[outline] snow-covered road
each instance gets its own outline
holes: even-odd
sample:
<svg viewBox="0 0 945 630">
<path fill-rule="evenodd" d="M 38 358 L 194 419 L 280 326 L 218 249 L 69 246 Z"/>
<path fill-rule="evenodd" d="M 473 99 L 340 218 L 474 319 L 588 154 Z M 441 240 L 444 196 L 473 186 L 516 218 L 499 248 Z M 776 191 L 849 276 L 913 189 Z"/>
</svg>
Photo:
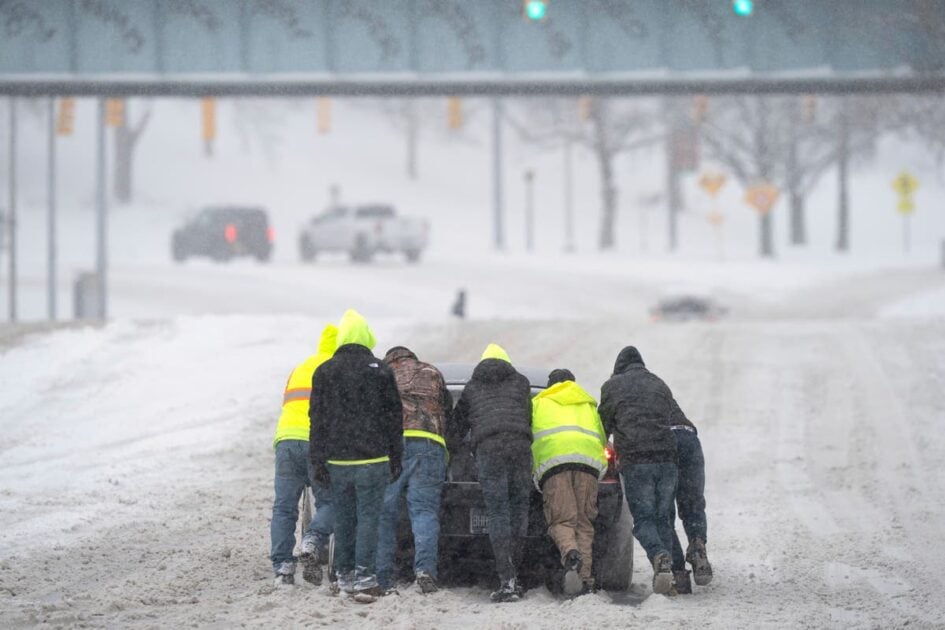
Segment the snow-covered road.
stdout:
<svg viewBox="0 0 945 630">
<path fill-rule="evenodd" d="M 502 260 L 489 263 L 359 267 L 330 263 L 314 267 L 189 265 L 187 279 L 175 272 L 124 267 L 113 274 L 115 323 L 7 338 L 0 361 L 0 626 L 17 627 L 38 624 L 122 627 L 263 626 L 580 628 L 585 627 L 942 627 L 945 623 L 945 546 L 940 542 L 945 529 L 945 438 L 939 428 L 945 415 L 945 305 L 936 302 L 931 317 L 915 317 L 903 305 L 921 295 L 943 296 L 945 274 L 910 269 L 833 275 L 810 269 L 751 271 L 654 263 L 636 266 Z M 488 341 L 502 342 L 518 364 L 571 368 L 591 391 L 598 390 L 622 345 L 635 343 L 652 369 L 665 378 L 700 431 L 707 457 L 710 552 L 716 580 L 690 597 L 650 596 L 650 572 L 638 547 L 633 593 L 615 598 L 603 593 L 563 602 L 537 590 L 516 604 L 491 605 L 485 590 L 456 588 L 425 597 L 409 589 L 370 606 L 358 605 L 304 585 L 274 591 L 268 561 L 268 523 L 272 498 L 272 433 L 286 373 L 313 344 L 323 321 L 350 304 L 361 308 L 377 327 L 379 349 L 406 343 L 425 359 L 473 361 Z M 733 307 L 732 317 L 717 323 L 653 324 L 644 311 L 660 292 L 658 285 L 682 283 L 715 295 Z M 470 322 L 447 321 L 443 316 L 458 285 L 470 289 Z"/>
</svg>

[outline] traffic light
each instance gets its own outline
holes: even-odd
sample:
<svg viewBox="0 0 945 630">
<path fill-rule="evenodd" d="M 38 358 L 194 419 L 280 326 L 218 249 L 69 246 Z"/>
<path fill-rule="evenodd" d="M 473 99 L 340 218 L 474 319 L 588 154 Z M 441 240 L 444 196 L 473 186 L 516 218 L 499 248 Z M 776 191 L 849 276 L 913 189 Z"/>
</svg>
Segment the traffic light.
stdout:
<svg viewBox="0 0 945 630">
<path fill-rule="evenodd" d="M 463 124 L 462 102 L 459 97 L 450 97 L 447 99 L 448 119 L 448 127 L 452 130 L 456 130 L 461 128 Z"/>
<path fill-rule="evenodd" d="M 329 97 L 319 97 L 317 100 L 317 128 L 319 134 L 326 134 L 330 132 L 331 126 L 331 101 Z"/>
<path fill-rule="evenodd" d="M 122 127 L 124 124 L 124 111 L 125 103 L 123 99 L 113 99 L 106 99 L 106 124 L 110 127 Z"/>
<path fill-rule="evenodd" d="M 754 4 L 753 0 L 733 0 L 733 10 L 736 15 L 744 17 L 752 15 L 754 8 Z"/>
<path fill-rule="evenodd" d="M 523 16 L 530 21 L 543 21 L 547 16 L 549 0 L 523 0 Z"/>
<path fill-rule="evenodd" d="M 71 97 L 59 99 L 59 103 L 56 132 L 58 136 L 68 136 L 73 134 L 75 113 L 75 99 Z"/>
<path fill-rule="evenodd" d="M 201 100 L 201 109 L 202 137 L 204 144 L 205 154 L 210 157 L 213 153 L 213 143 L 216 133 L 216 106 L 215 99 L 207 97 Z"/>
</svg>

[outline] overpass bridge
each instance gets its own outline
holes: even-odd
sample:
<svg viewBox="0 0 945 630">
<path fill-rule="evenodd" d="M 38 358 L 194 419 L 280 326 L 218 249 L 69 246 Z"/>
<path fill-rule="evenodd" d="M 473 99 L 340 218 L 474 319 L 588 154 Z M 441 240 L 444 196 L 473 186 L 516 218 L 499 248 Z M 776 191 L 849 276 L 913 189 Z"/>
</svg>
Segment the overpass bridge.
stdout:
<svg viewBox="0 0 945 630">
<path fill-rule="evenodd" d="M 739 92 L 912 92 L 945 90 L 945 2 L 933 0 L 756 0 L 752 16 L 736 16 L 731 0 L 547 0 L 546 18 L 535 22 L 524 18 L 522 0 L 0 0 L 0 94 L 30 96 L 440 95 L 659 94 Z"/>
</svg>

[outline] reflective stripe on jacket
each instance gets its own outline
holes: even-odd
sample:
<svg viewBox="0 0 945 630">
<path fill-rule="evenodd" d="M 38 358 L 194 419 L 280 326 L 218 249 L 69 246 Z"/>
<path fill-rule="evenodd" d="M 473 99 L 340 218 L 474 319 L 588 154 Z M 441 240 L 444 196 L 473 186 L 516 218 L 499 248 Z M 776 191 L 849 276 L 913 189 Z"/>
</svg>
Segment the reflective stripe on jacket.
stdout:
<svg viewBox="0 0 945 630">
<path fill-rule="evenodd" d="M 545 473 L 557 466 L 568 464 L 580 464 L 598 471 L 600 478 L 607 470 L 607 461 L 605 453 L 606 436 L 598 414 L 595 399 L 573 381 L 564 381 L 544 390 L 533 398 L 532 432 L 533 478 L 537 487 Z"/>
<path fill-rule="evenodd" d="M 284 391 L 282 409 L 273 442 L 273 448 L 282 440 L 297 440 L 308 441 L 310 432 L 309 412 L 312 378 L 317 368 L 331 357 L 335 350 L 337 330 L 335 326 L 328 324 L 322 332 L 317 353 L 309 357 L 295 368 L 290 375 Z"/>
</svg>

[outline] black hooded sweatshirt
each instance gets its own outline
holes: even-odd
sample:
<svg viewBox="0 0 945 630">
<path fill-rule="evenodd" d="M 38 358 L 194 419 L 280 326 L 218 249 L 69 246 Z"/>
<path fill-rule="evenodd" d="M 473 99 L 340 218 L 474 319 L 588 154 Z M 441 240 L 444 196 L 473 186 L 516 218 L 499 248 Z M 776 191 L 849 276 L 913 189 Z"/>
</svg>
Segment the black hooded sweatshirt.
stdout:
<svg viewBox="0 0 945 630">
<path fill-rule="evenodd" d="M 511 364 L 502 359 L 483 359 L 476 367 L 460 398 L 454 411 L 450 427 L 451 442 L 461 441 L 467 432 L 471 432 L 470 443 L 474 452 L 483 444 L 503 444 L 507 449 L 519 446 L 529 447 L 531 440 L 531 416 L 532 412 L 530 384 L 527 378 L 515 370 Z"/>
<path fill-rule="evenodd" d="M 605 431 L 614 435 L 614 445 L 623 465 L 634 464 L 676 462 L 676 439 L 670 429 L 675 413 L 678 408 L 668 387 L 661 379 L 646 369 L 639 352 L 632 346 L 627 346 L 620 352 L 615 363 L 613 376 L 602 386 L 599 412 Z"/>
</svg>

